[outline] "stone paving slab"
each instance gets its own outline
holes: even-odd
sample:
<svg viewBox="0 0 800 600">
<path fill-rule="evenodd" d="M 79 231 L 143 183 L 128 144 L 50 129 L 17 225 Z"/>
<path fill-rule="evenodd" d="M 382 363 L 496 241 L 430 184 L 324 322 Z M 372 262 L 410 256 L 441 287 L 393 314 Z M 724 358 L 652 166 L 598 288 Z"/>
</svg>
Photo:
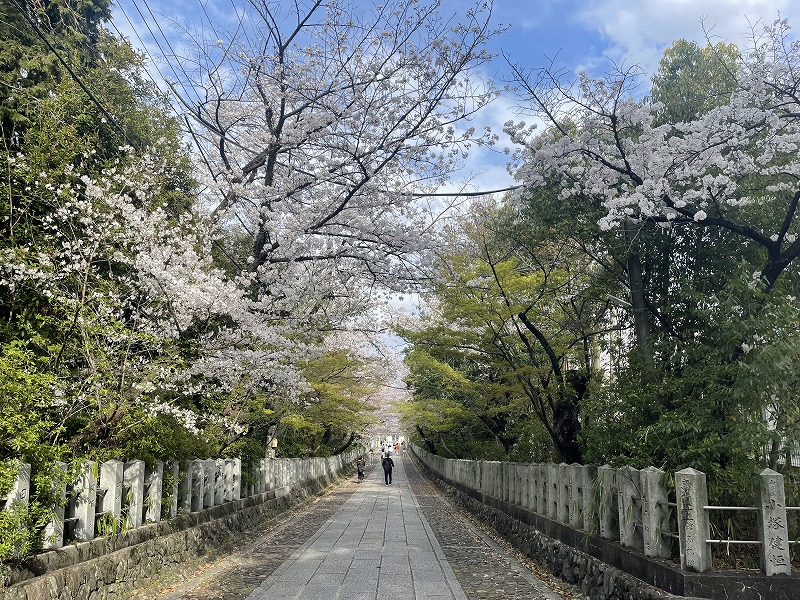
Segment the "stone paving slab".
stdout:
<svg viewBox="0 0 800 600">
<path fill-rule="evenodd" d="M 368 468 L 366 483 L 357 483 L 354 478 L 334 487 L 324 498 L 278 525 L 269 525 L 270 530 L 246 539 L 238 549 L 179 586 L 158 596 L 151 594 L 148 598 L 228 600 L 287 598 L 321 598 L 327 600 L 395 600 L 413 598 L 420 600 L 441 600 L 459 598 L 498 600 L 551 600 L 583 597 L 572 587 L 550 578 L 547 585 L 505 549 L 473 524 L 467 513 L 455 507 L 437 487 L 421 475 L 409 458 L 395 459 L 397 466 L 393 486 L 385 486 L 380 468 Z M 302 550 L 311 548 L 313 537 L 324 544 L 309 554 L 309 568 L 315 560 L 313 571 L 301 569 L 304 574 L 299 581 L 282 577 Z M 403 510 L 418 514 L 405 529 L 407 539 L 403 542 L 398 538 Z M 463 595 L 456 596 L 452 588 L 440 585 L 442 562 L 450 569 L 452 580 L 448 585 L 461 590 Z M 360 531 L 360 537 L 332 518 L 343 511 Z M 338 542 L 339 538 L 355 545 L 355 549 L 345 549 L 346 559 Z M 258 595 L 272 576 L 270 595 Z M 364 503 L 367 496 L 371 496 L 372 508 L 368 515 Z"/>
</svg>

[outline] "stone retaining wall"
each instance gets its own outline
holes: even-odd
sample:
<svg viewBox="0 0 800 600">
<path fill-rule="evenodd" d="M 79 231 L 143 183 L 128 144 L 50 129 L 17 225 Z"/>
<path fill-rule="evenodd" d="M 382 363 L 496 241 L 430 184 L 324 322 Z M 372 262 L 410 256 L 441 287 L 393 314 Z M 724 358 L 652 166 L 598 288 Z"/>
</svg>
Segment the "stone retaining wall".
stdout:
<svg viewBox="0 0 800 600">
<path fill-rule="evenodd" d="M 0 600 L 55 600 L 59 599 L 92 600 L 127 597 L 132 590 L 151 584 L 163 571 L 178 567 L 230 541 L 232 533 L 243 531 L 275 517 L 296 503 L 321 491 L 333 483 L 334 479 L 326 476 L 298 485 L 276 489 L 243 499 L 200 511 L 181 515 L 174 519 L 149 525 L 117 535 L 76 544 L 35 556 L 7 574 L 6 579 L 11 585 L 0 590 Z"/>
</svg>

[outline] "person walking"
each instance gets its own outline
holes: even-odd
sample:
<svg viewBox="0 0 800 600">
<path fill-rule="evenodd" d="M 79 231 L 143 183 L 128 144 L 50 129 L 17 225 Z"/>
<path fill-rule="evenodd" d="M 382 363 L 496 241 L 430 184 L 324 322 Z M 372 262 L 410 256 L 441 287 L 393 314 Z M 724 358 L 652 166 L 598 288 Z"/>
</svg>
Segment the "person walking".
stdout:
<svg viewBox="0 0 800 600">
<path fill-rule="evenodd" d="M 363 456 L 359 456 L 356 463 L 357 467 L 358 479 L 359 482 L 363 481 L 365 473 L 365 462 Z"/>
<path fill-rule="evenodd" d="M 392 458 L 386 454 L 382 459 L 382 466 L 384 471 L 385 481 L 386 486 L 392 484 L 392 472 L 394 465 Z"/>
<path fill-rule="evenodd" d="M 369 449 L 368 455 L 369 459 L 369 465 L 372 466 L 374 461 L 374 448 L 371 446 Z"/>
</svg>

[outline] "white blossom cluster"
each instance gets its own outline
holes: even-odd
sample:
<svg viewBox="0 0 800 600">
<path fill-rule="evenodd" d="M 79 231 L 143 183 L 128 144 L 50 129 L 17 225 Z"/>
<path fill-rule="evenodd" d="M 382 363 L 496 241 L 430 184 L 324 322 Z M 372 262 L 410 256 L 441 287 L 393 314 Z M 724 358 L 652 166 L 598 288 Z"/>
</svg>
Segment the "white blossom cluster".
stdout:
<svg viewBox="0 0 800 600">
<path fill-rule="evenodd" d="M 796 256 L 800 251 L 796 210 L 800 176 L 800 127 L 798 99 L 796 93 L 800 60 L 800 44 L 791 38 L 788 23 L 779 19 L 762 33 L 754 32 L 752 45 L 735 74 L 737 85 L 728 102 L 689 122 L 657 124 L 655 118 L 662 107 L 636 99 L 630 92 L 631 71 L 597 81 L 583 75 L 577 87 L 567 88 L 556 85 L 526 97 L 549 126 L 542 132 L 521 122 L 508 122 L 505 129 L 519 145 L 517 177 L 527 185 L 537 186 L 554 177 L 561 183 L 561 196 L 589 198 L 602 204 L 608 212 L 599 222 L 606 231 L 627 222 L 648 220 L 668 227 L 678 222 L 726 228 L 755 242 L 777 255 Z M 760 213 L 768 218 L 753 218 Z"/>
</svg>

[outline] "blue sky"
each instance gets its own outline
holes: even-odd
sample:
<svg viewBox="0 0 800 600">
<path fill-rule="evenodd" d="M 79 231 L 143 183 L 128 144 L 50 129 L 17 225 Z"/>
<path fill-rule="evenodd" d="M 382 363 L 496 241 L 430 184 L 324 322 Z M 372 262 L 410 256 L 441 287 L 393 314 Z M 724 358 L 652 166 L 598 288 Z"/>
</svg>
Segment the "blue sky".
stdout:
<svg viewBox="0 0 800 600">
<path fill-rule="evenodd" d="M 493 41 L 491 50 L 508 56 L 513 62 L 532 69 L 547 66 L 553 59 L 557 66 L 576 73 L 584 70 L 595 75 L 605 72 L 611 61 L 626 65 L 638 65 L 648 73 L 654 72 L 664 51 L 676 39 L 683 38 L 705 43 L 704 26 L 715 42 L 721 39 L 745 45 L 750 25 L 766 24 L 781 16 L 800 29 L 800 4 L 794 0 L 493 0 L 493 17 L 496 24 L 509 25 L 508 32 Z M 174 44 L 180 44 L 181 33 L 173 22 L 190 25 L 210 21 L 221 26 L 235 15 L 235 6 L 243 6 L 246 0 L 118 0 L 114 11 L 116 27 L 136 45 L 145 48 L 155 55 L 158 51 L 152 40 L 152 34 L 165 35 Z M 506 158 L 501 154 L 482 150 L 473 154 L 465 166 L 463 178 L 470 179 L 479 190 L 502 187 L 513 182 L 505 169 Z M 481 115 L 477 127 L 489 126 L 499 132 L 504 122 L 515 118 L 513 99 L 503 97 Z M 460 12 L 473 3 L 468 0 L 442 0 L 444 13 Z M 488 78 L 507 72 L 507 66 L 501 55 L 485 74 Z M 352 0 L 356 6 L 371 4 L 371 0 Z"/>
</svg>

